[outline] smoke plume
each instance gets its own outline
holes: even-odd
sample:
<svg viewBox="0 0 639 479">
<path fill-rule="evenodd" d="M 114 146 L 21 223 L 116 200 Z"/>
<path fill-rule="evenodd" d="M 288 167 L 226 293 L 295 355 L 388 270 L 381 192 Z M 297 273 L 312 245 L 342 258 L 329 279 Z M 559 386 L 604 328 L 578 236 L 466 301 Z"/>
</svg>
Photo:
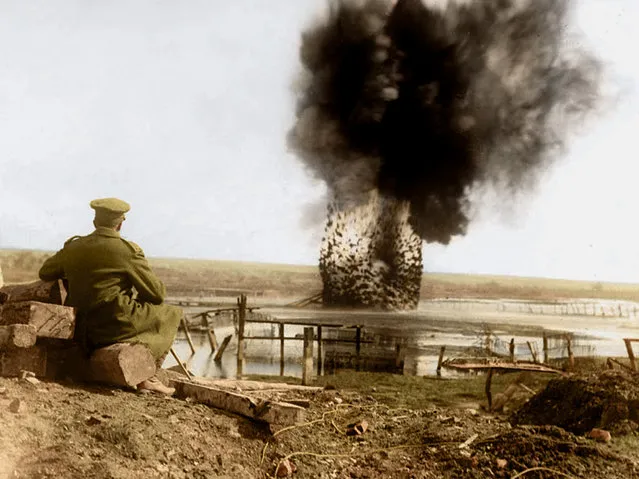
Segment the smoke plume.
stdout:
<svg viewBox="0 0 639 479">
<path fill-rule="evenodd" d="M 594 110 L 598 97 L 600 70 L 598 61 L 572 40 L 565 26 L 570 23 L 570 0 L 474 0 L 424 3 L 420 0 L 400 0 L 394 5 L 384 0 L 332 0 L 329 5 L 328 15 L 303 33 L 300 55 L 305 80 L 298 93 L 297 121 L 289 134 L 289 145 L 312 171 L 326 182 L 336 201 L 344 208 L 357 205 L 373 190 L 410 204 L 410 225 L 424 241 L 447 244 L 452 236 L 465 234 L 468 218 L 470 190 L 492 184 L 507 196 L 533 185 L 536 175 L 559 157 L 565 141 L 586 116 Z"/>
</svg>

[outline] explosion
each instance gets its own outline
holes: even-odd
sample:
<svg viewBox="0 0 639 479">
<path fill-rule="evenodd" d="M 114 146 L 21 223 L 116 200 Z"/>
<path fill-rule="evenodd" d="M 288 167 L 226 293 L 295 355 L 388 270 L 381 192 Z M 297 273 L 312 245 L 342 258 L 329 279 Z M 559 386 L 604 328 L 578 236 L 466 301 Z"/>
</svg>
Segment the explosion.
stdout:
<svg viewBox="0 0 639 479">
<path fill-rule="evenodd" d="M 327 17 L 303 33 L 300 54 L 304 78 L 298 93 L 297 120 L 288 137 L 290 147 L 311 171 L 326 183 L 332 196 L 320 261 L 325 304 L 407 309 L 417 306 L 423 266 L 421 253 L 422 241 L 448 244 L 452 237 L 465 234 L 469 221 L 469 195 L 475 189 L 490 185 L 507 196 L 524 190 L 549 163 L 556 160 L 569 133 L 595 108 L 598 98 L 600 71 L 598 60 L 580 48 L 567 31 L 572 3 L 568 0 L 473 0 L 444 1 L 400 0 L 393 5 L 382 0 L 330 1 Z"/>
</svg>

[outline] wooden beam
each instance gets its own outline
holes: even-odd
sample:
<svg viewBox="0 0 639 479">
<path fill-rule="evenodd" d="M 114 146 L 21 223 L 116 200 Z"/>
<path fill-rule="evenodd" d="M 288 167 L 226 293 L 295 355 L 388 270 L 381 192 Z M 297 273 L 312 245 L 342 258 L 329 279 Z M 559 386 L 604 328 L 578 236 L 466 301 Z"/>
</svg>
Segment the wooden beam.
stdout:
<svg viewBox="0 0 639 479">
<path fill-rule="evenodd" d="M 134 387 L 155 374 L 156 370 L 155 360 L 147 347 L 141 344 L 123 343 L 118 343 L 95 351 L 91 356 L 89 362 L 90 373 L 92 381 L 128 387 Z"/>
<path fill-rule="evenodd" d="M 12 325 L 0 326 L 0 349 L 15 348 L 13 347 L 22 348 L 27 348 L 35 345 L 37 337 L 37 332 L 34 326 L 22 324 L 16 324 Z"/>
<path fill-rule="evenodd" d="M 255 421 L 267 423 L 277 428 L 289 426 L 305 422 L 305 408 L 291 404 L 253 398 L 245 395 L 213 387 L 182 380 L 172 380 L 170 385 L 176 389 L 176 396 L 184 399 L 189 398 L 193 401 L 232 413 L 240 415 Z"/>
<path fill-rule="evenodd" d="M 0 310 L 0 325 L 23 324 L 33 325 L 36 329 L 38 337 L 43 337 L 63 339 L 73 339 L 75 324 L 75 312 L 74 308 L 65 306 L 33 301 L 25 301 L 23 302 L 10 302 L 3 305 Z"/>
<path fill-rule="evenodd" d="M 0 288 L 0 304 L 4 304 L 12 302 L 35 301 L 46 303 L 62 305 L 66 302 L 67 292 L 62 280 L 45 282 L 43 281 L 37 281 L 29 283 L 9 285 Z"/>
</svg>

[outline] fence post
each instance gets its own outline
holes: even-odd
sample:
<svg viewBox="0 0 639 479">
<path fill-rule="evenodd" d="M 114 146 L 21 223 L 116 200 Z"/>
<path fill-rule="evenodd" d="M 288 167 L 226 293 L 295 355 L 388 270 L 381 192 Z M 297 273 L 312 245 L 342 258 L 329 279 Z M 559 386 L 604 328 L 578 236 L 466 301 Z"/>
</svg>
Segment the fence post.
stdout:
<svg viewBox="0 0 639 479">
<path fill-rule="evenodd" d="M 572 339 L 570 335 L 566 335 L 566 342 L 568 355 L 569 363 L 569 370 L 573 370 L 574 368 L 574 354 L 573 354 L 571 341 Z"/>
<path fill-rule="evenodd" d="M 359 326 L 356 326 L 356 371 L 360 371 L 360 363 L 361 341 L 361 326 L 357 325 Z"/>
<path fill-rule="evenodd" d="M 627 351 L 630 362 L 630 366 L 633 372 L 637 372 L 637 367 L 634 353 L 630 339 L 624 339 L 624 341 Z"/>
<path fill-rule="evenodd" d="M 441 371 L 443 359 L 446 347 L 445 346 L 441 346 L 438 361 L 437 368 L 436 372 L 438 377 L 442 376 L 441 375 Z"/>
<path fill-rule="evenodd" d="M 302 385 L 309 385 L 312 379 L 313 369 L 313 327 L 304 327 L 303 366 Z"/>
<path fill-rule="evenodd" d="M 549 360 L 549 357 L 548 340 L 547 334 L 544 330 L 543 335 L 543 360 L 544 364 L 547 364 Z"/>
<path fill-rule="evenodd" d="M 279 329 L 280 351 L 280 376 L 283 376 L 284 374 L 285 361 L 284 356 L 284 323 L 279 323 Z"/>
<path fill-rule="evenodd" d="M 238 333 L 237 356 L 237 374 L 238 379 L 242 377 L 243 373 L 245 359 L 244 358 L 244 337 L 246 313 L 246 296 L 242 294 L 237 300 L 238 310 Z"/>
<path fill-rule="evenodd" d="M 511 340 L 509 346 L 510 361 L 514 363 L 515 361 L 515 342 L 514 338 L 511 338 Z"/>
<path fill-rule="evenodd" d="M 318 324 L 317 329 L 317 339 L 318 347 L 317 358 L 318 362 L 317 367 L 317 375 L 320 376 L 322 375 L 322 368 L 323 364 L 322 357 L 322 326 Z"/>
</svg>

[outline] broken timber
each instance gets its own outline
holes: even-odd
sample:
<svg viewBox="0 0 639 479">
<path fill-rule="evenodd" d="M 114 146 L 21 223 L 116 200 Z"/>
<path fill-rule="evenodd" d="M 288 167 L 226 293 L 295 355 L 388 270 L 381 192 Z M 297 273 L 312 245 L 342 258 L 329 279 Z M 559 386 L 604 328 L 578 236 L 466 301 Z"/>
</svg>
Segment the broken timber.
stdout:
<svg viewBox="0 0 639 479">
<path fill-rule="evenodd" d="M 63 305 L 67 297 L 67 292 L 62 280 L 55 281 L 37 281 L 29 283 L 9 285 L 4 286 L 0 290 L 0 304 L 25 301 L 35 301 L 52 304 Z"/>
<path fill-rule="evenodd" d="M 43 337 L 63 339 L 69 339 L 73 338 L 75 323 L 75 312 L 74 308 L 65 306 L 35 301 L 22 301 L 20 302 L 9 302 L 3 305 L 0 309 L 0 325 L 22 324 L 26 324 L 34 326 L 37 332 L 37 337 Z"/>
<path fill-rule="evenodd" d="M 179 379 L 171 379 L 171 386 L 176 389 L 176 396 L 182 398 L 190 398 L 196 402 L 202 403 L 214 408 L 241 415 L 255 421 L 264 422 L 275 428 L 285 427 L 304 422 L 305 418 L 305 408 L 287 403 L 252 398 L 246 395 L 206 385 Z"/>
<path fill-rule="evenodd" d="M 462 370 L 492 370 L 490 369 L 509 371 L 527 371 L 553 373 L 562 373 L 562 371 L 540 364 L 523 361 L 519 361 L 515 363 L 503 361 L 496 361 L 492 358 L 490 361 L 482 360 L 482 358 L 473 358 L 469 359 L 461 358 L 453 358 L 443 362 L 442 366 L 448 368 Z"/>
</svg>

